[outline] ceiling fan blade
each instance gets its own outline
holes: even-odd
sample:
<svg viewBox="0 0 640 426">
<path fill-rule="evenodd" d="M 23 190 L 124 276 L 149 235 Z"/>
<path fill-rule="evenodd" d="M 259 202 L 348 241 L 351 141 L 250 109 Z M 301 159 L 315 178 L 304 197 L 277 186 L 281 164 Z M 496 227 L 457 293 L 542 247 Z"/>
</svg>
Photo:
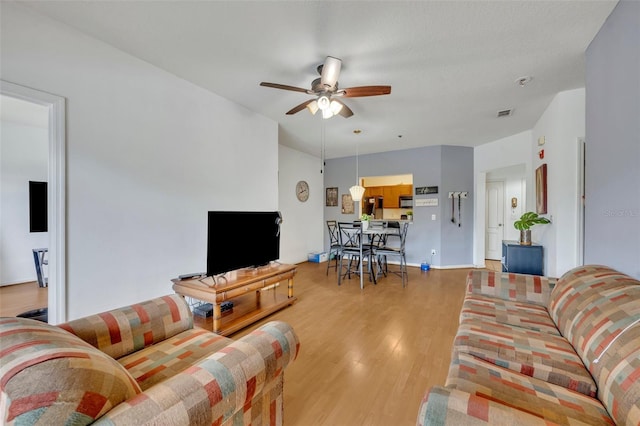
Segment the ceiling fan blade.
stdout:
<svg viewBox="0 0 640 426">
<path fill-rule="evenodd" d="M 260 86 L 273 88 L 278 89 L 293 91 L 305 93 L 308 93 L 308 90 L 302 88 L 286 85 L 274 83 L 262 82 L 261 81 Z"/>
<path fill-rule="evenodd" d="M 339 111 L 339 115 L 343 116 L 344 118 L 348 118 L 354 115 L 353 111 L 347 106 L 347 105 L 340 101 L 334 98 L 333 97 L 332 101 L 341 104 L 342 106 L 341 110 Z"/>
<path fill-rule="evenodd" d="M 387 95 L 391 93 L 391 86 L 362 86 L 358 87 L 353 87 L 340 90 L 345 93 L 341 96 L 348 97 L 363 97 L 370 96 Z"/>
<path fill-rule="evenodd" d="M 297 113 L 298 112 L 299 112 L 307 107 L 307 105 L 315 101 L 315 99 L 310 99 L 298 105 L 287 112 L 286 111 L 286 115 L 292 115 Z"/>
<path fill-rule="evenodd" d="M 327 56 L 323 65 L 321 75 L 321 81 L 322 85 L 328 88 L 333 88 L 336 86 L 341 68 L 341 60 L 330 56 Z"/>
</svg>

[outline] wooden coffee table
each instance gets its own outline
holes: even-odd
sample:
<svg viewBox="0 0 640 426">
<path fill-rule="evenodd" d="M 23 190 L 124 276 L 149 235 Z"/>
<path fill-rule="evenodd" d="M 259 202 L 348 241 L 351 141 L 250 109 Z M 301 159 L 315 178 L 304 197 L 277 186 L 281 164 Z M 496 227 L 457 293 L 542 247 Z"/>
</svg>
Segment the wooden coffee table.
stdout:
<svg viewBox="0 0 640 426">
<path fill-rule="evenodd" d="M 182 296 L 212 303 L 213 307 L 213 316 L 209 318 L 194 317 L 196 324 L 225 336 L 233 333 L 269 315 L 274 312 L 292 304 L 297 300 L 293 295 L 293 278 L 296 272 L 296 266 L 276 263 L 256 269 L 245 269 L 231 272 L 217 278 L 215 282 L 212 277 L 182 280 L 178 279 L 172 279 L 174 292 Z M 287 296 L 278 292 L 278 283 L 287 280 Z M 234 304 L 231 310 L 222 312 L 221 304 L 226 301 L 230 301 Z"/>
</svg>

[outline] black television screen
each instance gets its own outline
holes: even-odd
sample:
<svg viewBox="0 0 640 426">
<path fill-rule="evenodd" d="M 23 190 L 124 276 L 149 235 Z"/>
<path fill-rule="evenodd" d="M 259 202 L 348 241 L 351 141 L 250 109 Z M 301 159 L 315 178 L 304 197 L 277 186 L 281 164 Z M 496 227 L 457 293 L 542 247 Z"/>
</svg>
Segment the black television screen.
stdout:
<svg viewBox="0 0 640 426">
<path fill-rule="evenodd" d="M 48 215 L 47 182 L 29 181 L 29 218 L 30 232 L 47 232 L 48 228 Z"/>
<path fill-rule="evenodd" d="M 281 219 L 281 212 L 217 211 L 208 211 L 207 263 L 207 275 L 211 276 L 242 268 L 259 266 L 264 265 L 279 258 L 280 227 Z"/>
</svg>

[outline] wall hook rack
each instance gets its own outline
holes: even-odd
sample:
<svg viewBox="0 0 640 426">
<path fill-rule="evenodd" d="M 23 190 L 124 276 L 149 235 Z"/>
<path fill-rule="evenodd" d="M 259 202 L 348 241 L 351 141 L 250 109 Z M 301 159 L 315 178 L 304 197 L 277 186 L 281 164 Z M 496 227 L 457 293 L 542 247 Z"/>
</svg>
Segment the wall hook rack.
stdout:
<svg viewBox="0 0 640 426">
<path fill-rule="evenodd" d="M 466 199 L 468 196 L 468 192 L 464 191 L 458 191 L 456 192 L 449 192 L 448 194 L 448 198 L 459 198 Z"/>
</svg>

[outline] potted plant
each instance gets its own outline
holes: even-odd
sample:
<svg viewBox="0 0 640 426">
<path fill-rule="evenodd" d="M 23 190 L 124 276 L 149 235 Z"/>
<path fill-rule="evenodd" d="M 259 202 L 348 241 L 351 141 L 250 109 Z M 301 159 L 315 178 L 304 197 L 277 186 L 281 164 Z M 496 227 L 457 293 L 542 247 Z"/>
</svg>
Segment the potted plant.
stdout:
<svg viewBox="0 0 640 426">
<path fill-rule="evenodd" d="M 407 212 L 406 210 L 407 220 L 412 221 L 413 219 L 413 212 L 412 210 L 408 210 Z"/>
<path fill-rule="evenodd" d="M 369 224 L 370 222 L 371 216 L 363 213 L 360 218 L 360 219 L 362 223 L 362 229 L 364 230 L 368 229 Z"/>
<path fill-rule="evenodd" d="M 515 221 L 514 224 L 515 229 L 520 230 L 520 245 L 531 245 L 531 232 L 530 228 L 537 224 L 547 224 L 551 222 L 547 218 L 541 217 L 535 212 L 526 212 L 521 216 L 519 220 Z"/>
</svg>

